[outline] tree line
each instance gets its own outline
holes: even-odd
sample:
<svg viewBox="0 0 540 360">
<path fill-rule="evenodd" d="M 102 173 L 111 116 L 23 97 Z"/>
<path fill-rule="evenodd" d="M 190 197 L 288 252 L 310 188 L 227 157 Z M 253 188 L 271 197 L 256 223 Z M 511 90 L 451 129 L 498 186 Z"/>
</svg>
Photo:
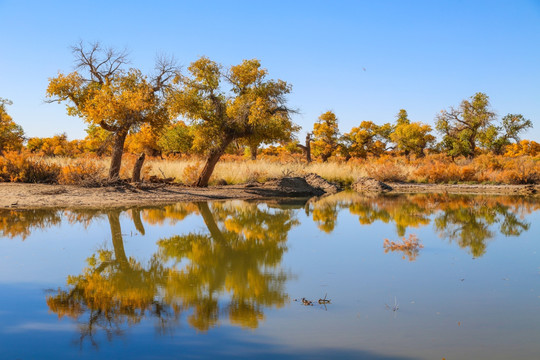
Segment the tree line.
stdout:
<svg viewBox="0 0 540 360">
<path fill-rule="evenodd" d="M 400 110 L 394 123 L 376 124 L 371 121 L 363 121 L 349 132 L 341 134 L 338 125 L 338 118 L 333 111 L 325 111 L 316 121 L 304 144 L 299 143 L 296 135 L 300 129 L 290 118 L 297 111 L 287 106 L 287 97 L 292 88 L 287 82 L 268 78 L 268 73 L 257 59 L 245 60 L 237 65 L 226 67 L 204 56 L 194 61 L 184 73 L 172 58 L 157 58 L 154 73 L 147 75 L 137 68 L 128 67 L 127 53 L 104 48 L 98 43 L 86 45 L 82 42 L 72 47 L 76 70 L 67 74 L 61 73 L 50 79 L 46 94 L 49 102 L 65 103 L 67 115 L 80 117 L 87 125 L 87 138 L 69 142 L 64 134 L 49 138 L 24 138 L 24 132 L 7 113 L 6 106 L 11 104 L 8 100 L 0 99 L 0 152 L 7 150 L 22 150 L 25 139 L 27 150 L 53 155 L 69 155 L 91 152 L 110 155 L 109 180 L 118 179 L 123 152 L 145 152 L 150 155 L 171 154 L 196 154 L 206 156 L 205 164 L 193 186 L 206 186 L 218 161 L 226 151 L 242 151 L 247 148 L 254 160 L 260 148 L 279 144 L 280 149 L 291 152 L 303 152 L 308 162 L 314 157 L 324 162 L 335 155 L 344 159 L 377 157 L 388 153 L 421 157 L 428 151 L 444 153 L 453 158 L 463 156 L 471 158 L 481 153 L 503 154 L 511 150 L 516 154 L 535 154 L 540 151 L 540 145 L 533 141 L 521 141 L 520 135 L 533 124 L 521 114 L 507 114 L 499 120 L 490 105 L 488 95 L 479 92 L 461 102 L 459 106 L 442 110 L 435 120 L 435 129 L 440 136 L 438 143 L 430 125 L 411 121 L 406 110 Z"/>
</svg>

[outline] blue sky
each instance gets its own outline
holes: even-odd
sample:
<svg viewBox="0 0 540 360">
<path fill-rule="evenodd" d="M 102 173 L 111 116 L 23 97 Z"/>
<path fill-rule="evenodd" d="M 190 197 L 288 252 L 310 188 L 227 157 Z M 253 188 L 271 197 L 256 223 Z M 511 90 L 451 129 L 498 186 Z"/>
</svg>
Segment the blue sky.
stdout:
<svg viewBox="0 0 540 360">
<path fill-rule="evenodd" d="M 301 112 L 293 118 L 302 128 L 301 139 L 323 111 L 333 110 L 339 118 L 340 130 L 345 133 L 365 119 L 380 124 L 394 121 L 399 108 L 407 109 L 410 119 L 433 125 L 436 113 L 480 91 L 488 93 L 493 108 L 501 118 L 508 113 L 521 113 L 536 126 L 523 136 L 540 142 L 540 0 L 488 1 L 233 1 L 24 1 L 0 0 L 0 97 L 11 99 L 14 104 L 7 109 L 16 122 L 23 126 L 27 136 L 49 136 L 66 131 L 70 139 L 85 137 L 83 119 L 67 117 L 64 105 L 44 103 L 48 78 L 73 70 L 73 59 L 68 47 L 80 41 L 99 41 L 105 45 L 129 50 L 132 66 L 150 73 L 157 53 L 173 55 L 185 68 L 202 54 L 225 65 L 234 65 L 244 59 L 259 58 L 271 77 L 283 79 L 294 86 L 288 103 Z"/>
</svg>

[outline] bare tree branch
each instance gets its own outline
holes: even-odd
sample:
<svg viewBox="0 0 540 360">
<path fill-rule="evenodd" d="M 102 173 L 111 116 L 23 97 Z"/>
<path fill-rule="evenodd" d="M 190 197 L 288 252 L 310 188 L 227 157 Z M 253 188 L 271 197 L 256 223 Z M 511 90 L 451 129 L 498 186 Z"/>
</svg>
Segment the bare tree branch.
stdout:
<svg viewBox="0 0 540 360">
<path fill-rule="evenodd" d="M 90 75 L 90 79 L 84 79 L 87 81 L 94 81 L 102 84 L 120 70 L 122 66 L 129 63 L 128 58 L 128 54 L 126 50 L 119 51 L 112 48 L 104 50 L 98 42 L 91 43 L 87 48 L 82 41 L 71 47 L 72 52 L 75 58 L 75 68 L 78 70 L 86 70 Z"/>
</svg>

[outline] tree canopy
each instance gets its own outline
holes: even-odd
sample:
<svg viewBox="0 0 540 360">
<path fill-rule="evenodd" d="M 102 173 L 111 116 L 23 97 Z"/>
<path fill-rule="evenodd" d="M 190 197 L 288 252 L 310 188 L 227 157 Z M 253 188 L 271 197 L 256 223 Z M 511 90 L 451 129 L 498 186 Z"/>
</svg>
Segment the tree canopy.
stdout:
<svg viewBox="0 0 540 360">
<path fill-rule="evenodd" d="M 435 141 L 435 137 L 429 133 L 433 130 L 429 125 L 418 122 L 411 122 L 408 118 L 407 110 L 401 109 L 397 116 L 396 126 L 390 136 L 391 141 L 395 144 L 398 150 L 408 156 L 412 153 L 418 156 L 424 156 L 424 151 L 428 146 L 428 145 Z"/>
<path fill-rule="evenodd" d="M 52 101 L 65 102 L 67 106 L 67 113 L 72 116 L 78 116 L 90 125 L 99 126 L 113 135 L 112 155 L 109 176 L 111 180 L 118 178 L 120 169 L 124 143 L 129 131 L 136 131 L 142 124 L 147 124 L 154 128 L 162 127 L 170 121 L 166 98 L 170 82 L 177 73 L 177 69 L 173 61 L 158 59 L 156 66 L 156 74 L 149 76 L 145 75 L 138 69 L 134 68 L 126 69 L 127 59 L 126 53 L 111 49 L 103 49 L 98 42 L 87 47 L 82 43 L 71 48 L 75 59 L 77 70 L 68 74 L 59 73 L 56 77 L 50 79 L 46 94 Z"/>
<path fill-rule="evenodd" d="M 262 68 L 258 59 L 247 60 L 224 71 L 222 66 L 206 57 L 202 57 L 188 66 L 189 75 L 177 76 L 175 80 L 178 86 L 171 100 L 171 108 L 174 113 L 182 116 L 194 125 L 193 147 L 204 151 L 207 155 L 207 161 L 194 185 L 202 187 L 207 186 L 211 175 L 217 163 L 227 147 L 235 140 L 257 143 L 279 141 L 291 136 L 296 127 L 290 119 L 291 110 L 286 105 L 286 95 L 290 93 L 292 87 L 283 80 L 267 80 L 267 70 Z"/>
<path fill-rule="evenodd" d="M 338 120 L 335 114 L 331 111 L 327 111 L 320 115 L 317 122 L 314 124 L 313 133 L 313 140 L 311 144 L 312 152 L 314 156 L 319 156 L 323 162 L 326 162 L 330 156 L 334 154 L 338 147 L 339 132 L 338 125 Z"/>
<path fill-rule="evenodd" d="M 21 126 L 15 123 L 9 114 L 7 113 L 6 106 L 13 103 L 9 100 L 0 98 L 0 154 L 7 150 L 20 150 L 22 147 L 24 139 L 24 132 Z"/>
<path fill-rule="evenodd" d="M 474 156 L 482 133 L 489 127 L 494 120 L 496 115 L 490 108 L 489 98 L 485 93 L 478 92 L 467 100 L 463 100 L 458 108 L 451 107 L 449 110 L 442 110 L 436 119 L 436 128 L 443 137 L 441 145 L 448 154 L 452 156 L 457 156 L 461 155 L 470 157 Z"/>
</svg>

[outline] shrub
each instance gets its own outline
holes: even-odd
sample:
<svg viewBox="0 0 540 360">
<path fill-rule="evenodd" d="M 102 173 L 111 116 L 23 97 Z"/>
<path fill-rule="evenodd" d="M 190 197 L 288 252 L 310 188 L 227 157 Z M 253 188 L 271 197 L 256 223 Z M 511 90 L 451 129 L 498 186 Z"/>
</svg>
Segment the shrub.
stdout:
<svg viewBox="0 0 540 360">
<path fill-rule="evenodd" d="M 25 152 L 19 152 L 12 151 L 6 152 L 0 158 L 0 177 L 1 181 L 8 182 L 41 183 L 56 183 L 60 172 L 60 166 L 53 164 L 48 164 L 40 158 L 34 158 L 29 154 Z"/>
<path fill-rule="evenodd" d="M 61 184 L 88 186 L 100 186 L 104 181 L 105 168 L 101 163 L 86 159 L 79 159 L 71 165 L 64 166 L 61 170 L 58 182 Z"/>
<path fill-rule="evenodd" d="M 373 163 L 365 165 L 365 170 L 368 176 L 372 177 L 380 181 L 397 182 L 404 182 L 407 178 L 407 172 L 403 164 L 399 164 L 391 159 L 385 158 L 387 159 L 380 159 Z"/>
<path fill-rule="evenodd" d="M 198 162 L 194 164 L 190 164 L 186 165 L 183 171 L 183 180 L 185 184 L 189 185 L 193 184 L 197 180 L 201 170 L 201 166 L 199 162 Z"/>
</svg>

